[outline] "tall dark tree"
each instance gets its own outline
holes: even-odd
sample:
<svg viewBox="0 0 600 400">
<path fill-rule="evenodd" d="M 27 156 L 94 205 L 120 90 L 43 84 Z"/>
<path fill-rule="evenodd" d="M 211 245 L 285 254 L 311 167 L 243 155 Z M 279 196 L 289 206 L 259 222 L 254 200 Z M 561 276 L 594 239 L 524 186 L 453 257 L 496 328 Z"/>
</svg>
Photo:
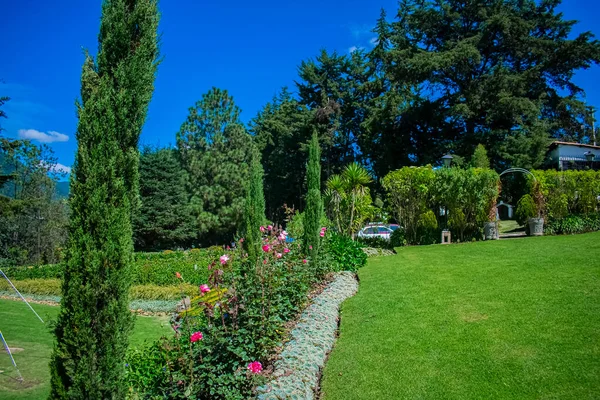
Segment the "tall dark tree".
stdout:
<svg viewBox="0 0 600 400">
<path fill-rule="evenodd" d="M 188 117 L 177 134 L 177 143 L 183 166 L 189 175 L 189 189 L 191 196 L 190 204 L 197 222 L 201 241 L 206 244 L 220 243 L 230 240 L 237 229 L 242 218 L 245 193 L 244 189 L 249 175 L 248 168 L 252 144 L 252 139 L 239 119 L 240 111 L 227 91 L 213 88 L 198 101 L 195 106 L 190 108 Z"/>
<path fill-rule="evenodd" d="M 324 213 L 321 195 L 321 153 L 317 134 L 315 132 L 312 137 L 309 147 L 309 155 L 307 165 L 307 171 L 306 175 L 307 183 L 306 207 L 304 211 L 304 216 L 303 225 L 304 231 L 303 244 L 305 253 L 318 254 L 320 239 L 319 235 L 321 219 Z"/>
<path fill-rule="evenodd" d="M 304 205 L 304 190 L 306 155 L 306 144 L 309 140 L 312 129 L 312 113 L 306 106 L 302 105 L 284 88 L 280 94 L 271 102 L 266 105 L 257 116 L 251 121 L 250 130 L 254 137 L 258 148 L 261 152 L 265 175 L 265 196 L 267 217 L 274 222 L 283 222 L 285 216 L 283 208 L 283 204 L 298 209 L 302 209 Z"/>
<path fill-rule="evenodd" d="M 133 260 L 132 218 L 138 203 L 138 141 L 152 94 L 157 65 L 159 17 L 156 0 L 105 0 L 102 7 L 98 55 L 95 61 L 87 54 L 81 77 L 81 99 L 78 105 L 78 149 L 72 175 L 70 204 L 72 213 L 62 288 L 61 309 L 55 329 L 56 342 L 51 361 L 51 399 L 125 399 L 127 390 L 123 377 L 125 370 L 123 361 L 133 320 L 129 308 L 128 293 L 131 283 L 129 268 Z"/>
<path fill-rule="evenodd" d="M 188 247 L 190 243 L 197 235 L 196 226 L 190 211 L 186 184 L 188 175 L 182 170 L 176 150 L 171 148 L 158 148 L 146 147 L 141 151 L 140 162 L 140 189 L 141 207 L 134 224 L 134 238 L 136 249 L 145 250 L 155 250 L 170 249 L 176 247 Z"/>
<path fill-rule="evenodd" d="M 453 148 L 459 155 L 467 156 L 477 143 L 483 143 L 490 152 L 493 166 L 500 169 L 508 164 L 516 166 L 537 166 L 541 163 L 549 138 L 573 137 L 573 131 L 579 129 L 586 108 L 580 96 L 584 91 L 573 82 L 574 72 L 600 62 L 600 44 L 589 31 L 570 38 L 575 21 L 565 20 L 557 9 L 561 0 L 450 0 L 436 1 L 406 0 L 401 2 L 397 21 L 392 24 L 391 46 L 387 69 L 389 75 L 417 86 L 425 94 L 437 119 L 436 125 L 432 131 L 447 148 Z M 419 120 L 426 121 L 423 114 Z"/>
<path fill-rule="evenodd" d="M 347 164 L 356 160 L 360 155 L 357 146 L 361 133 L 361 125 L 364 121 L 365 105 L 365 83 L 368 76 L 365 72 L 366 65 L 362 51 L 356 51 L 349 56 L 339 55 L 335 52 L 330 54 L 323 50 L 316 59 L 302 62 L 299 68 L 300 81 L 297 82 L 300 102 L 314 111 L 313 123 L 317 129 L 323 150 L 325 176 L 340 172 Z"/>
</svg>

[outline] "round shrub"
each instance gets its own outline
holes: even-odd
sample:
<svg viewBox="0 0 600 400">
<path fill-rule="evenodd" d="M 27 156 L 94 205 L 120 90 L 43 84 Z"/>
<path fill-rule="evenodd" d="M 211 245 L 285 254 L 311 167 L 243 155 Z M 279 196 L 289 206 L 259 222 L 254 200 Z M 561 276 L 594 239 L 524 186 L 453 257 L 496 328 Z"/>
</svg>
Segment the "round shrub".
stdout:
<svg viewBox="0 0 600 400">
<path fill-rule="evenodd" d="M 526 194 L 518 201 L 515 216 L 516 221 L 521 225 L 526 225 L 529 219 L 536 217 L 536 207 L 533 199 L 530 194 Z"/>
<path fill-rule="evenodd" d="M 390 239 L 390 243 L 392 247 L 400 247 L 406 245 L 405 232 L 404 228 L 400 227 L 397 229 L 391 234 Z"/>
<path fill-rule="evenodd" d="M 366 264 L 367 256 L 363 251 L 359 243 L 346 236 L 335 233 L 330 233 L 327 245 L 328 249 L 334 261 L 337 265 L 337 270 L 342 271 L 350 271 L 355 272 Z"/>
</svg>

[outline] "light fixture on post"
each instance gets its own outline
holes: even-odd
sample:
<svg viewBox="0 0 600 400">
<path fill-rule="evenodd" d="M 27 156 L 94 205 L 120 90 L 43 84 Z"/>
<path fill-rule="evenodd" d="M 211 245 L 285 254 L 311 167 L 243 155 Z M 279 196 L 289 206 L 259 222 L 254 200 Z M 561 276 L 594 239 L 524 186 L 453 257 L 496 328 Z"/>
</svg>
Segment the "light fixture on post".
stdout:
<svg viewBox="0 0 600 400">
<path fill-rule="evenodd" d="M 590 168 L 593 169 L 593 162 L 595 158 L 595 154 L 590 151 L 588 151 L 584 153 L 584 157 L 585 156 L 588 163 L 590 163 Z"/>
<path fill-rule="evenodd" d="M 442 157 L 442 160 L 445 167 L 450 167 L 453 159 L 453 156 L 449 154 L 447 154 Z"/>
</svg>

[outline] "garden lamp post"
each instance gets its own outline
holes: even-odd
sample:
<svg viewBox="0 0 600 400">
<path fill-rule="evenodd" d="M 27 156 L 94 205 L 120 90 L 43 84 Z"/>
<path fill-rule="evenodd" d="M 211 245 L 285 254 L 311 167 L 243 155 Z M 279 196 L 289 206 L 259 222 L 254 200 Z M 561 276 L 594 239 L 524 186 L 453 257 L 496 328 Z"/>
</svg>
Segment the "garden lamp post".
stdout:
<svg viewBox="0 0 600 400">
<path fill-rule="evenodd" d="M 590 168 L 593 169 L 593 162 L 595 158 L 595 154 L 590 151 L 588 151 L 584 153 L 585 156 L 587 161 L 590 163 Z"/>
<path fill-rule="evenodd" d="M 450 167 L 452 162 L 453 156 L 449 155 L 451 154 L 447 154 L 442 157 L 442 159 L 443 163 L 446 168 Z"/>
</svg>

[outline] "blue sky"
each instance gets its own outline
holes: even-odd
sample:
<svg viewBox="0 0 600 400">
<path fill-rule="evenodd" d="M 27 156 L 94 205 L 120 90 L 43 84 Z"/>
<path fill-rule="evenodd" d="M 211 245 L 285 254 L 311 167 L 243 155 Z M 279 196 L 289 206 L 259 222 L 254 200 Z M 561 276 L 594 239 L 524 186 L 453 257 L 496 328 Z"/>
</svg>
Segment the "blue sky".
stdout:
<svg viewBox="0 0 600 400">
<path fill-rule="evenodd" d="M 159 68 L 154 95 L 141 139 L 141 143 L 166 145 L 175 142 L 175 134 L 186 117 L 188 108 L 213 86 L 229 90 L 241 108 L 243 121 L 249 121 L 282 86 L 293 87 L 301 60 L 316 56 L 321 48 L 346 54 L 354 46 L 368 48 L 374 35 L 369 32 L 383 7 L 392 16 L 396 11 L 396 1 L 351 0 L 341 1 L 321 0 L 289 1 L 283 0 L 223 1 L 163 0 L 160 4 L 163 62 Z M 76 148 L 75 133 L 77 121 L 74 104 L 79 92 L 79 81 L 84 47 L 96 52 L 101 0 L 20 0 L 4 3 L 0 19 L 4 38 L 0 55 L 0 77 L 6 83 L 0 86 L 0 95 L 8 95 L 13 99 L 4 106 L 9 118 L 1 121 L 7 136 L 17 137 L 22 129 L 23 135 L 49 142 L 62 164 L 68 167 L 72 164 Z M 596 0 L 565 0 L 561 9 L 567 18 L 579 20 L 574 33 L 589 30 L 600 36 L 600 2 Z M 577 73 L 575 82 L 586 90 L 588 103 L 600 107 L 600 67 Z"/>
</svg>

